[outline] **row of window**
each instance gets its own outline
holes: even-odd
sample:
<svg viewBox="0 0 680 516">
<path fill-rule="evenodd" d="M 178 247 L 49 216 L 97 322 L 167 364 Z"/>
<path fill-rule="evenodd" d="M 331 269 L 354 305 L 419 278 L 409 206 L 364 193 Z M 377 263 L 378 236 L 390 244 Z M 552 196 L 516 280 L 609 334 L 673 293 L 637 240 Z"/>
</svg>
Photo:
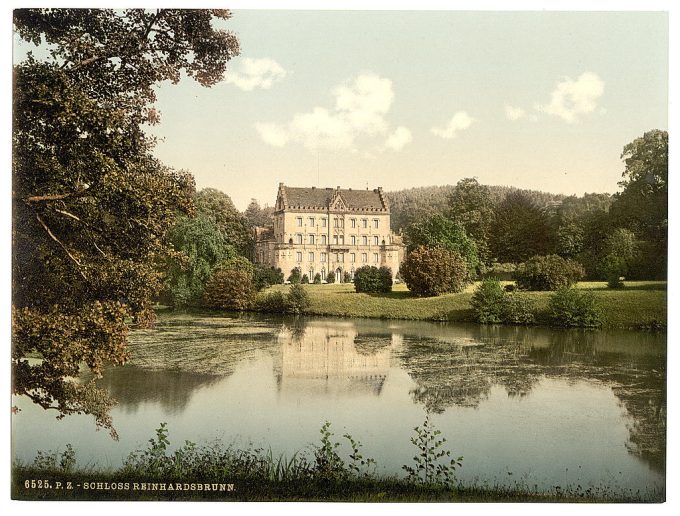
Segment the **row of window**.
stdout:
<svg viewBox="0 0 680 516">
<path fill-rule="evenodd" d="M 332 253 L 332 257 L 334 261 L 340 263 L 344 262 L 344 253 Z M 320 262 L 325 263 L 327 260 L 327 253 L 321 251 L 320 256 Z M 368 253 L 361 253 L 361 263 L 368 263 Z M 298 263 L 303 261 L 303 252 L 296 252 L 296 260 Z M 356 263 L 356 253 L 349 253 L 349 259 L 350 263 Z M 315 258 L 315 252 L 308 252 L 308 261 L 314 262 Z M 379 253 L 373 253 L 373 263 L 379 263 Z"/>
<path fill-rule="evenodd" d="M 369 236 L 362 236 L 360 241 L 356 235 L 351 235 L 349 238 L 349 244 L 353 246 L 361 244 L 365 246 L 369 245 Z M 345 239 L 344 235 L 332 235 L 332 241 L 333 245 L 345 245 Z M 307 243 L 314 246 L 317 242 L 317 235 L 311 234 L 307 236 Z M 304 235 L 300 234 L 295 234 L 295 244 L 302 244 L 305 242 Z M 320 239 L 318 243 L 322 245 L 327 245 L 327 235 L 320 235 Z M 372 244 L 376 246 L 380 245 L 380 240 L 379 236 L 372 236 Z M 384 240 L 381 241 L 384 245 Z"/>
<path fill-rule="evenodd" d="M 333 224 L 335 228 L 344 228 L 344 218 L 338 217 L 333 218 Z M 308 227 L 316 227 L 316 217 L 308 217 Z M 362 228 L 368 228 L 368 218 L 363 218 L 359 221 Z M 357 228 L 358 219 L 354 218 L 350 219 L 350 228 Z M 296 217 L 297 227 L 303 227 L 303 217 Z M 379 229 L 379 219 L 373 219 L 373 228 Z M 321 227 L 326 227 L 327 223 L 327 219 L 323 216 L 321 219 Z"/>
</svg>

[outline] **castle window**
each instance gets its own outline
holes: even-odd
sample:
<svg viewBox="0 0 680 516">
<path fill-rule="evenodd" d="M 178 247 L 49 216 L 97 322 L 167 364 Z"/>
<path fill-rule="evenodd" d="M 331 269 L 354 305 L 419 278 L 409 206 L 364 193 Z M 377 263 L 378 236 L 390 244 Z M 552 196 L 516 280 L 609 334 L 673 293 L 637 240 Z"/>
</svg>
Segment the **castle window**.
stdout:
<svg viewBox="0 0 680 516">
<path fill-rule="evenodd" d="M 296 261 L 298 262 L 302 262 L 302 252 L 297 252 L 296 255 Z"/>
<path fill-rule="evenodd" d="M 379 257 L 378 253 L 374 253 L 373 255 L 373 259 L 374 263 L 378 263 L 379 261 Z"/>
<path fill-rule="evenodd" d="M 339 220 L 336 216 L 334 219 L 334 226 L 335 228 L 339 227 Z"/>
<path fill-rule="evenodd" d="M 356 260 L 356 254 L 354 253 L 350 253 L 350 262 L 354 263 Z"/>
<path fill-rule="evenodd" d="M 301 234 L 296 234 L 296 243 L 298 244 L 302 244 L 303 242 L 303 235 Z"/>
<path fill-rule="evenodd" d="M 315 218 L 313 217 L 309 217 L 309 225 L 310 227 L 314 227 L 315 225 Z"/>
<path fill-rule="evenodd" d="M 309 252 L 308 255 L 308 261 L 309 261 L 313 262 L 314 260 L 314 252 Z"/>
<path fill-rule="evenodd" d="M 365 219 L 365 218 L 361 220 L 362 224 L 363 229 L 368 227 L 368 219 Z"/>
<path fill-rule="evenodd" d="M 362 243 L 364 246 L 368 245 L 368 238 L 367 236 L 363 236 L 362 239 Z"/>
<path fill-rule="evenodd" d="M 379 228 L 379 219 L 373 219 L 373 225 L 375 229 Z"/>
<path fill-rule="evenodd" d="M 326 235 L 321 235 L 321 243 L 322 245 L 326 245 L 327 243 L 327 239 Z"/>
<path fill-rule="evenodd" d="M 351 220 L 351 228 L 356 228 L 356 220 L 357 219 L 353 218 L 349 220 Z"/>
<path fill-rule="evenodd" d="M 324 217 L 321 218 L 321 223 L 322 227 L 326 227 L 327 225 L 327 219 Z"/>
<path fill-rule="evenodd" d="M 298 227 L 302 227 L 303 224 L 302 223 L 303 220 L 302 217 L 298 217 L 296 218 L 297 224 Z"/>
<path fill-rule="evenodd" d="M 338 235 L 333 235 L 333 244 L 336 245 L 338 244 Z"/>
<path fill-rule="evenodd" d="M 344 262 L 344 255 L 343 253 L 339 253 L 338 256 L 338 262 Z"/>
<path fill-rule="evenodd" d="M 344 245 L 344 235 L 339 235 L 340 245 Z"/>
<path fill-rule="evenodd" d="M 362 262 L 365 263 L 368 261 L 367 258 L 367 253 L 362 253 Z"/>
<path fill-rule="evenodd" d="M 378 236 L 374 236 L 373 239 L 373 245 L 376 245 L 376 247 L 379 243 L 379 238 Z"/>
<path fill-rule="evenodd" d="M 326 254 L 325 252 L 321 252 L 320 255 L 320 261 L 322 262 L 326 262 Z"/>
<path fill-rule="evenodd" d="M 315 235 L 311 234 L 310 236 L 309 234 L 309 243 L 313 245 L 315 244 Z"/>
<path fill-rule="evenodd" d="M 350 237 L 351 241 L 351 245 L 356 245 L 356 236 L 353 235 Z"/>
</svg>

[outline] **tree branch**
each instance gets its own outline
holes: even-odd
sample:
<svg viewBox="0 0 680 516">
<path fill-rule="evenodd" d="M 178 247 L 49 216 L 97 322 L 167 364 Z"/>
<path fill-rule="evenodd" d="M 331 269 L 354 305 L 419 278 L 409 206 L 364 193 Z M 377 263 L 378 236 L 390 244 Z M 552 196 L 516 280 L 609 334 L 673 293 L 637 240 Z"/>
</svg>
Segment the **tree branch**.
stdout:
<svg viewBox="0 0 680 516">
<path fill-rule="evenodd" d="M 37 196 L 31 196 L 24 199 L 24 201 L 29 203 L 38 202 L 46 202 L 58 200 L 61 200 L 72 197 L 78 197 L 83 195 L 89 190 L 89 186 L 77 191 L 64 194 L 52 194 Z"/>
<path fill-rule="evenodd" d="M 78 267 L 78 271 L 83 278 L 87 281 L 88 279 L 81 269 L 82 265 L 69 251 L 67 248 L 52 232 L 42 219 L 39 214 L 35 214 L 38 221 L 42 226 L 50 237 L 61 246 L 64 251 L 68 256 Z"/>
</svg>

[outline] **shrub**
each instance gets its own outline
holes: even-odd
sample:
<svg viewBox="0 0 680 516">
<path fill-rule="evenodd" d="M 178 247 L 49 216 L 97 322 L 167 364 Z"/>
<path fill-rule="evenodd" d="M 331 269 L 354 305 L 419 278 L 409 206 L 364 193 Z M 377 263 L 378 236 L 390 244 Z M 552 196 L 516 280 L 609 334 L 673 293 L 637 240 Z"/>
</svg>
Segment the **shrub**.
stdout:
<svg viewBox="0 0 680 516">
<path fill-rule="evenodd" d="M 300 283 L 302 275 L 301 274 L 301 269 L 298 267 L 296 267 L 291 270 L 291 273 L 288 279 L 289 282 L 295 284 Z"/>
<path fill-rule="evenodd" d="M 251 308 L 254 304 L 256 293 L 253 283 L 253 279 L 252 274 L 245 270 L 233 269 L 221 269 L 214 272 L 207 283 L 204 291 L 203 300 L 204 306 L 221 309 L 240 310 Z"/>
<path fill-rule="evenodd" d="M 313 283 L 316 284 L 320 284 L 321 282 L 321 277 L 320 273 L 316 273 L 313 279 Z"/>
<path fill-rule="evenodd" d="M 476 289 L 470 301 L 476 322 L 488 324 L 498 323 L 502 322 L 502 316 L 504 299 L 505 295 L 500 283 L 496 278 L 489 278 L 483 280 Z"/>
<path fill-rule="evenodd" d="M 402 275 L 410 291 L 417 296 L 434 296 L 449 292 L 461 292 L 469 282 L 469 277 L 467 264 L 459 253 L 441 248 L 430 248 L 422 246 L 409 253 L 401 268 Z"/>
<path fill-rule="evenodd" d="M 301 279 L 300 283 L 305 284 L 309 284 L 309 276 L 306 274 L 304 274 Z"/>
<path fill-rule="evenodd" d="M 552 321 L 556 325 L 566 327 L 596 327 L 601 325 L 601 314 L 594 297 L 592 293 L 580 291 L 574 288 L 562 288 L 552 295 L 549 304 L 549 315 Z"/>
<path fill-rule="evenodd" d="M 273 291 L 258 296 L 255 303 L 255 307 L 259 312 L 278 313 L 282 313 L 286 311 L 286 297 L 281 291 Z"/>
<path fill-rule="evenodd" d="M 535 303 L 530 299 L 519 294 L 505 294 L 504 297 L 501 313 L 502 322 L 506 324 L 517 324 L 521 325 L 532 324 L 535 322 Z"/>
<path fill-rule="evenodd" d="M 345 271 L 343 274 L 343 282 L 346 283 L 350 283 L 354 280 L 352 280 L 352 276 L 349 271 Z"/>
<path fill-rule="evenodd" d="M 280 268 L 276 268 L 260 264 L 256 264 L 254 270 L 254 282 L 255 288 L 259 291 L 274 285 L 284 283 L 284 275 Z"/>
<path fill-rule="evenodd" d="M 329 272 L 326 278 L 326 282 L 329 283 L 335 283 L 335 274 L 333 271 L 329 271 Z"/>
<path fill-rule="evenodd" d="M 356 270 L 354 282 L 356 292 L 375 293 L 386 293 L 392 291 L 392 280 L 391 269 L 383 266 L 379 269 L 374 266 L 363 266 Z"/>
<path fill-rule="evenodd" d="M 294 284 L 290 286 L 288 295 L 286 299 L 286 311 L 297 314 L 301 313 L 308 309 L 311 303 L 309 296 L 305 288 L 299 284 Z"/>
<path fill-rule="evenodd" d="M 515 277 L 518 289 L 540 291 L 545 290 L 556 290 L 562 288 L 571 286 L 584 277 L 585 271 L 582 265 L 573 260 L 563 258 L 557 255 L 550 255 L 546 256 L 536 256 L 519 265 L 515 273 Z"/>
<path fill-rule="evenodd" d="M 618 256 L 612 255 L 607 255 L 602 261 L 600 267 L 604 274 L 609 288 L 619 289 L 625 287 L 621 278 L 627 274 L 628 268 L 626 260 Z"/>
</svg>

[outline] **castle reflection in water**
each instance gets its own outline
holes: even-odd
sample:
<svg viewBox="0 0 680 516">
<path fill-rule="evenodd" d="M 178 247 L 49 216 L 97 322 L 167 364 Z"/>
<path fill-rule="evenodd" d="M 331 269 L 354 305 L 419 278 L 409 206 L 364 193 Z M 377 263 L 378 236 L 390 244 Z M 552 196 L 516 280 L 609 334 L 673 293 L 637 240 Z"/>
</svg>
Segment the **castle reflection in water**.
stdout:
<svg viewBox="0 0 680 516">
<path fill-rule="evenodd" d="M 388 342 L 383 334 L 377 349 L 371 346 L 364 347 L 360 345 L 366 337 L 359 337 L 356 325 L 352 322 L 327 324 L 323 321 L 311 321 L 303 327 L 284 327 L 278 335 L 279 353 L 274 354 L 274 373 L 276 377 L 279 393 L 284 396 L 288 394 L 297 396 L 301 392 L 317 394 L 324 397 L 329 395 L 368 394 L 379 395 L 389 374 L 391 351 L 401 343 L 401 335 L 393 334 Z"/>
</svg>

